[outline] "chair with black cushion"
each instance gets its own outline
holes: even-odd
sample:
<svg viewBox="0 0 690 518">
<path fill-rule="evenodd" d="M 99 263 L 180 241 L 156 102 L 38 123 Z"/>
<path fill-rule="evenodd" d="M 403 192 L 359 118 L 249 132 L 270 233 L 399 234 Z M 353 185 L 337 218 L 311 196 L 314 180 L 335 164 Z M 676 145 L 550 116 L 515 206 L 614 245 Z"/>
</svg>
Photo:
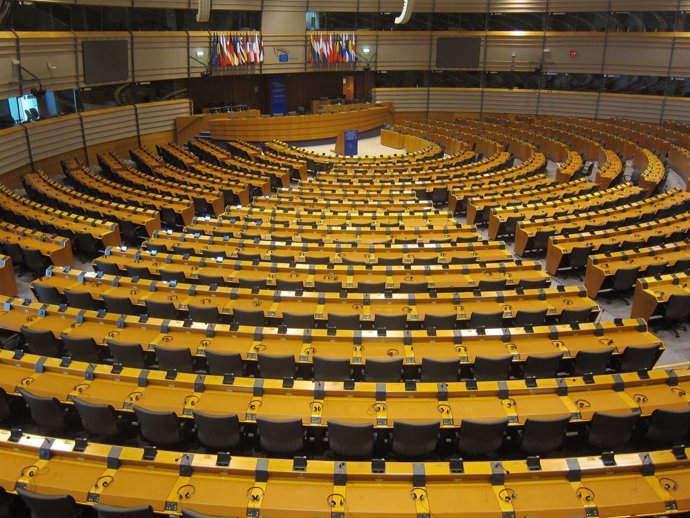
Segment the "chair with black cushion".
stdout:
<svg viewBox="0 0 690 518">
<path fill-rule="evenodd" d="M 197 437 L 200 443 L 206 447 L 216 450 L 228 451 L 233 448 L 239 445 L 241 441 L 241 432 L 239 420 L 237 414 L 224 414 L 222 415 L 212 414 L 196 411 L 192 411 L 196 428 Z"/>
<path fill-rule="evenodd" d="M 444 360 L 422 357 L 421 368 L 421 382 L 454 382 L 458 380 L 460 363 L 456 360 Z"/>
<path fill-rule="evenodd" d="M 120 436 L 125 430 L 125 426 L 124 421 L 119 418 L 114 408 L 110 405 L 92 403 L 73 396 L 72 401 L 81 420 L 82 427 L 90 434 L 99 437 L 112 438 Z"/>
<path fill-rule="evenodd" d="M 414 261 L 413 264 L 417 266 L 433 265 L 438 264 L 438 258 L 437 256 L 433 256 L 431 257 L 414 257 Z M 416 239 L 411 242 L 416 243 Z"/>
<path fill-rule="evenodd" d="M 162 412 L 150 410 L 134 405 L 133 409 L 135 413 L 141 436 L 147 441 L 152 444 L 159 447 L 170 447 L 178 445 L 183 441 L 184 437 L 179 419 L 174 412 Z"/>
<path fill-rule="evenodd" d="M 107 275 L 111 275 L 118 276 L 122 274 L 122 273 L 117 264 L 95 259 L 92 263 L 93 267 L 96 272 L 102 272 Z"/>
<path fill-rule="evenodd" d="M 12 413 L 7 395 L 4 389 L 0 388 L 0 422 L 6 419 L 12 415 Z"/>
<path fill-rule="evenodd" d="M 62 355 L 62 346 L 50 330 L 35 330 L 22 325 L 20 329 L 26 344 L 31 354 L 42 356 L 59 357 Z"/>
<path fill-rule="evenodd" d="M 551 279 L 547 278 L 542 279 L 520 279 L 517 286 L 518 288 L 527 289 L 545 289 L 551 287 Z"/>
<path fill-rule="evenodd" d="M 361 293 L 380 294 L 385 293 L 385 282 L 357 282 L 357 292 Z"/>
<path fill-rule="evenodd" d="M 527 418 L 523 427 L 520 447 L 523 452 L 528 455 L 543 455 L 554 451 L 561 447 L 570 421 L 570 416 L 564 416 L 553 418 Z"/>
<path fill-rule="evenodd" d="M 80 233 L 82 232 L 76 234 L 76 241 L 77 247 L 80 251 L 84 253 L 93 255 L 97 254 L 102 253 L 103 249 L 103 245 L 101 241 L 88 233 Z"/>
<path fill-rule="evenodd" d="M 110 313 L 132 315 L 138 314 L 139 310 L 133 304 L 129 297 L 117 297 L 105 294 L 103 294 L 102 297 L 106 311 Z"/>
<path fill-rule="evenodd" d="M 303 281 L 299 280 L 289 280 L 278 278 L 276 280 L 276 290 L 283 291 L 298 291 L 304 289 Z"/>
<path fill-rule="evenodd" d="M 690 294 L 672 294 L 669 298 L 663 309 L 662 318 L 663 326 L 656 329 L 659 331 L 663 330 L 668 331 L 674 334 L 676 338 L 680 337 L 678 330 L 687 331 L 687 327 L 681 324 L 686 321 L 690 315 Z"/>
<path fill-rule="evenodd" d="M 513 326 L 517 327 L 523 327 L 527 325 L 540 326 L 546 324 L 547 308 L 537 310 L 524 310 L 518 309 L 514 318 Z"/>
<path fill-rule="evenodd" d="M 101 349 L 92 337 L 74 337 L 68 334 L 62 333 L 61 336 L 61 340 L 69 356 L 72 360 L 90 363 L 99 363 L 101 356 Z"/>
<path fill-rule="evenodd" d="M 407 314 L 403 313 L 399 314 L 393 314 L 375 313 L 374 325 L 377 329 L 396 330 L 402 330 L 406 329 L 407 323 Z"/>
<path fill-rule="evenodd" d="M 146 311 L 149 317 L 153 318 L 177 320 L 179 319 L 179 313 L 173 302 L 167 301 L 156 301 L 147 299 L 145 301 Z"/>
<path fill-rule="evenodd" d="M 586 323 L 592 321 L 592 308 L 581 308 L 573 309 L 567 308 L 563 309 L 557 321 L 561 324 Z"/>
<path fill-rule="evenodd" d="M 614 242 L 612 243 L 604 243 L 599 246 L 596 250 L 595 252 L 598 256 L 599 255 L 611 252 L 615 252 L 619 250 L 620 246 L 618 243 Z"/>
<path fill-rule="evenodd" d="M 196 255 L 196 252 L 194 247 L 186 247 L 178 245 L 173 245 L 172 249 L 173 253 L 173 254 L 180 255 L 187 255 L 192 256 Z"/>
<path fill-rule="evenodd" d="M 220 287 L 228 285 L 227 283 L 222 275 L 212 275 L 200 273 L 198 276 L 198 280 L 200 285 L 208 286 L 215 285 Z"/>
<path fill-rule="evenodd" d="M 573 374 L 576 376 L 581 376 L 588 373 L 595 374 L 604 374 L 608 366 L 615 348 L 608 348 L 604 349 L 591 351 L 587 350 L 582 350 L 577 352 L 573 366 Z"/>
<path fill-rule="evenodd" d="M 472 264 L 476 262 L 476 259 L 473 257 L 468 257 L 452 256 L 450 262 L 450 264 Z"/>
<path fill-rule="evenodd" d="M 267 288 L 267 283 L 265 279 L 243 278 L 239 277 L 237 281 L 239 288 L 253 289 L 257 289 L 261 290 Z"/>
<path fill-rule="evenodd" d="M 76 291 L 69 289 L 64 289 L 64 295 L 67 301 L 67 303 L 70 307 L 75 308 L 89 310 L 97 310 L 96 304 L 90 293 L 86 291 Z"/>
<path fill-rule="evenodd" d="M 24 257 L 24 264 L 30 271 L 36 274 L 43 275 L 48 267 L 52 264 L 50 260 L 39 251 L 32 248 L 20 248 Z"/>
<path fill-rule="evenodd" d="M 154 516 L 153 510 L 151 506 L 134 506 L 124 507 L 101 504 L 94 505 L 94 509 L 97 513 L 97 518 L 153 518 Z"/>
<path fill-rule="evenodd" d="M 674 273 L 683 273 L 690 269 L 690 259 L 680 259 L 673 265 L 672 269 Z"/>
<path fill-rule="evenodd" d="M 399 292 L 404 293 L 427 293 L 429 290 L 429 286 L 427 282 L 404 282 L 404 281 L 400 283 Z"/>
<path fill-rule="evenodd" d="M 66 300 L 58 291 L 55 287 L 51 286 L 46 286 L 36 283 L 32 283 L 30 286 L 35 296 L 38 301 L 44 304 L 63 304 Z"/>
<path fill-rule="evenodd" d="M 18 486 L 14 489 L 31 512 L 31 518 L 76 518 L 83 515 L 74 500 L 70 495 L 44 495 L 33 492 L 22 486 Z"/>
<path fill-rule="evenodd" d="M 454 329 L 457 323 L 457 314 L 453 313 L 445 314 L 435 314 L 426 312 L 423 322 L 423 328 L 428 329 L 432 328 L 439 329 Z"/>
<path fill-rule="evenodd" d="M 275 378 L 279 379 L 288 377 L 291 378 L 295 376 L 295 360 L 293 355 L 272 355 L 260 353 L 258 355 L 258 365 L 260 374 L 262 378 Z"/>
<path fill-rule="evenodd" d="M 343 257 L 342 258 L 342 264 L 347 265 L 361 266 L 366 264 L 364 260 L 359 259 L 351 258 L 345 256 Z"/>
<path fill-rule="evenodd" d="M 224 259 L 227 257 L 225 250 L 213 249 L 205 249 L 201 251 L 203 257 L 209 259 L 216 259 L 220 257 Z M 238 255 L 238 260 L 249 260 L 247 259 L 242 259 L 239 255 L 250 255 L 239 252 Z M 257 261 L 261 257 L 257 255 L 258 256 Z"/>
<path fill-rule="evenodd" d="M 401 378 L 401 374 L 403 365 L 403 358 L 396 358 L 394 359 L 367 359 L 364 368 L 364 380 L 371 382 L 399 382 Z"/>
<path fill-rule="evenodd" d="M 184 283 L 188 282 L 185 272 L 181 270 L 170 270 L 161 268 L 159 271 L 161 281 L 167 282 L 169 283 L 174 281 L 178 284 Z"/>
<path fill-rule="evenodd" d="M 616 298 L 622 301 L 627 305 L 630 303 L 624 298 L 633 291 L 635 287 L 636 281 L 639 275 L 640 266 L 636 266 L 629 268 L 621 268 L 616 271 L 613 280 L 612 289 L 610 293 L 609 301 Z"/>
<path fill-rule="evenodd" d="M 261 447 L 270 453 L 279 454 L 288 454 L 300 451 L 304 445 L 304 435 L 302 427 L 302 421 L 300 418 L 282 419 L 271 419 L 263 417 L 257 417 L 256 420 Z"/>
<path fill-rule="evenodd" d="M 559 368 L 563 355 L 563 353 L 556 353 L 549 355 L 529 355 L 524 363 L 523 370 L 523 377 L 546 378 L 554 378 L 558 374 Z"/>
<path fill-rule="evenodd" d="M 318 256 L 306 255 L 304 258 L 304 262 L 308 264 L 328 264 L 331 262 L 330 261 L 329 257 L 325 256 Z"/>
<path fill-rule="evenodd" d="M 237 376 L 243 376 L 243 364 L 241 356 L 239 353 L 222 353 L 210 350 L 206 350 L 205 353 L 207 364 L 207 368 L 208 374 L 215 375 L 233 374 Z"/>
<path fill-rule="evenodd" d="M 495 381 L 508 379 L 512 362 L 512 355 L 506 355 L 495 357 L 476 356 L 473 368 L 473 378 L 479 381 Z"/>
<path fill-rule="evenodd" d="M 310 329 L 315 327 L 315 318 L 313 313 L 303 313 L 283 312 L 283 323 L 289 328 L 303 328 Z"/>
<path fill-rule="evenodd" d="M 314 291 L 319 293 L 324 292 L 339 292 L 342 288 L 342 283 L 339 281 L 324 281 L 316 280 L 314 284 Z"/>
<path fill-rule="evenodd" d="M 207 305 L 199 305 L 191 304 L 187 306 L 189 318 L 194 322 L 211 323 L 221 323 L 222 318 L 217 306 Z"/>
<path fill-rule="evenodd" d="M 569 258 L 567 274 L 575 274 L 581 278 L 578 273 L 586 269 L 588 258 L 593 252 L 593 245 L 588 246 L 577 246 L 573 247 L 569 255 Z"/>
<path fill-rule="evenodd" d="M 66 410 L 61 407 L 59 401 L 53 397 L 44 397 L 38 396 L 20 387 L 16 390 L 22 397 L 29 408 L 32 420 L 45 432 L 50 433 L 61 430 L 67 427 L 68 423 L 68 415 Z"/>
<path fill-rule="evenodd" d="M 328 313 L 328 327 L 332 327 L 336 329 L 353 330 L 357 330 L 361 328 L 360 321 L 360 316 L 358 313 L 346 314 Z"/>
<path fill-rule="evenodd" d="M 502 279 L 481 279 L 478 284 L 478 289 L 481 291 L 498 291 L 505 290 L 507 283 L 506 279 L 504 278 Z"/>
<path fill-rule="evenodd" d="M 178 372 L 182 372 L 191 373 L 195 371 L 193 361 L 190 349 L 185 347 L 181 348 L 167 348 L 154 345 L 153 348 L 155 352 L 159 367 L 162 370 L 174 370 Z"/>
<path fill-rule="evenodd" d="M 146 249 L 149 251 L 154 251 L 158 253 L 164 254 L 169 253 L 169 250 L 167 244 L 165 243 L 160 244 L 151 242 L 147 240 L 144 244 Z"/>
<path fill-rule="evenodd" d="M 502 325 L 503 312 L 499 311 L 493 312 L 484 312 L 472 311 L 469 321 L 469 328 L 500 328 Z"/>
<path fill-rule="evenodd" d="M 417 423 L 395 420 L 393 428 L 393 437 L 392 450 L 398 455 L 408 457 L 422 457 L 429 454 L 435 450 L 439 441 L 440 431 L 440 422 L 436 421 L 425 423 Z"/>
<path fill-rule="evenodd" d="M 4 253 L 9 256 L 12 262 L 13 266 L 20 267 L 24 265 L 24 257 L 22 253 L 22 250 L 19 244 L 10 242 L 5 242 L 7 243 L 3 243 Z"/>
<path fill-rule="evenodd" d="M 601 412 L 595 412 L 588 428 L 586 440 L 592 446 L 602 451 L 614 450 L 623 445 L 630 439 L 634 428 L 639 418 L 639 414 L 635 413 L 621 414 L 613 414 Z"/>
<path fill-rule="evenodd" d="M 146 364 L 144 352 L 141 345 L 137 343 L 127 343 L 114 340 L 106 339 L 106 343 L 109 349 L 115 363 L 118 363 L 126 367 L 138 368 L 141 369 L 145 368 Z"/>
<path fill-rule="evenodd" d="M 403 259 L 402 255 L 397 257 L 379 257 L 377 260 L 377 264 L 383 266 L 389 266 L 402 265 L 403 263 Z"/>
<path fill-rule="evenodd" d="M 661 275 L 665 272 L 668 267 L 668 262 L 664 261 L 660 262 L 654 264 L 648 265 L 646 269 L 640 274 L 643 277 L 652 277 L 656 275 Z"/>
<path fill-rule="evenodd" d="M 618 370 L 622 372 L 636 372 L 640 370 L 651 370 L 656 362 L 660 354 L 661 344 L 657 343 L 649 346 L 626 346 L 619 360 Z"/>
<path fill-rule="evenodd" d="M 508 419 L 486 420 L 479 420 L 463 418 L 460 427 L 458 447 L 461 452 L 466 455 L 473 456 L 487 455 L 494 452 L 500 448 L 503 443 L 504 438 L 508 425 Z"/>
<path fill-rule="evenodd" d="M 658 444 L 662 444 L 666 446 L 674 446 L 682 443 L 687 434 L 690 429 L 690 408 L 679 410 L 664 409 L 656 408 L 646 422 L 646 428 L 644 438 Z"/>
<path fill-rule="evenodd" d="M 374 430 L 373 425 L 369 423 L 365 424 L 362 423 L 352 424 L 329 420 L 328 423 L 328 435 L 329 447 L 337 456 L 341 456 L 349 458 L 369 458 L 373 452 L 374 440 Z"/>
<path fill-rule="evenodd" d="M 529 246 L 529 251 L 534 252 L 541 252 L 547 250 L 548 242 L 549 238 L 555 235 L 555 230 L 537 230 L 534 236 L 531 241 L 531 246 Z"/>
<path fill-rule="evenodd" d="M 126 264 L 125 267 L 126 275 L 129 277 L 137 277 L 141 279 L 152 279 L 153 277 L 149 270 L 146 266 L 141 266 Z"/>
<path fill-rule="evenodd" d="M 275 253 L 271 255 L 271 262 L 278 263 L 291 263 L 295 262 L 295 258 L 294 255 L 284 254 L 275 254 Z"/>
<path fill-rule="evenodd" d="M 251 310 L 233 309 L 233 315 L 234 319 L 239 325 L 254 326 L 264 326 L 266 322 L 265 316 L 263 310 Z"/>
<path fill-rule="evenodd" d="M 350 362 L 345 358 L 339 359 L 329 358 L 318 356 L 313 357 L 314 380 L 319 381 L 343 381 L 352 378 Z"/>
</svg>

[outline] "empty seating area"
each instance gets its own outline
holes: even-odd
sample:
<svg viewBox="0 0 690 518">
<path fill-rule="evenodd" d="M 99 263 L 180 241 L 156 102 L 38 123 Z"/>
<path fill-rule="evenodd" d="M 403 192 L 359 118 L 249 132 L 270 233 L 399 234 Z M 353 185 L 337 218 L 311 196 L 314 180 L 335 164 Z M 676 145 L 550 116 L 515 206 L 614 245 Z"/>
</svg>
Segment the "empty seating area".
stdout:
<svg viewBox="0 0 690 518">
<path fill-rule="evenodd" d="M 690 369 L 685 364 L 660 367 L 662 355 L 676 354 L 663 337 L 686 337 L 690 310 L 690 193 L 664 186 L 670 171 L 649 143 L 662 147 L 655 125 L 567 118 L 496 117 L 402 120 L 382 130 L 381 141 L 407 150 L 400 155 L 340 157 L 277 141 L 214 140 L 203 134 L 183 144 L 139 142 L 128 154 L 100 150 L 89 163 L 67 157 L 60 171 L 36 171 L 22 176 L 24 192 L 0 189 L 0 277 L 0 501 L 43 516 L 313 516 L 326 517 L 365 516 L 602 516 L 660 515 L 690 509 L 690 472 L 685 445 L 690 438 Z M 608 311 L 614 299 L 621 300 L 623 318 Z"/>
</svg>

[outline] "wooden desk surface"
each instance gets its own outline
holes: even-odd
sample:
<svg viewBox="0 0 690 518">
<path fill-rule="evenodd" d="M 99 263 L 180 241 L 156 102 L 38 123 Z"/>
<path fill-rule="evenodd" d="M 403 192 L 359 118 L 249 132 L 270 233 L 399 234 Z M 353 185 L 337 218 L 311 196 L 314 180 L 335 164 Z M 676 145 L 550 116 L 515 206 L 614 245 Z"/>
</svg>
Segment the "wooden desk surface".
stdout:
<svg viewBox="0 0 690 518">
<path fill-rule="evenodd" d="M 631 314 L 636 318 L 642 318 L 648 321 L 657 311 L 658 306 L 667 303 L 671 295 L 677 294 L 682 295 L 690 293 L 690 276 L 685 273 L 678 273 L 659 276 L 658 278 L 654 277 L 641 278 L 637 279 L 633 298 Z"/>
<path fill-rule="evenodd" d="M 0 294 L 4 296 L 10 296 L 12 297 L 17 295 L 17 286 L 12 263 L 11 258 L 5 255 L 0 255 Z"/>
<path fill-rule="evenodd" d="M 18 226 L 7 222 L 0 222 L 0 242 L 4 243 L 9 242 L 15 243 L 24 248 L 30 248 L 38 250 L 45 256 L 49 258 L 54 265 L 65 266 L 74 266 L 74 258 L 70 240 L 61 236 L 55 235 L 50 235 L 36 230 Z"/>
</svg>

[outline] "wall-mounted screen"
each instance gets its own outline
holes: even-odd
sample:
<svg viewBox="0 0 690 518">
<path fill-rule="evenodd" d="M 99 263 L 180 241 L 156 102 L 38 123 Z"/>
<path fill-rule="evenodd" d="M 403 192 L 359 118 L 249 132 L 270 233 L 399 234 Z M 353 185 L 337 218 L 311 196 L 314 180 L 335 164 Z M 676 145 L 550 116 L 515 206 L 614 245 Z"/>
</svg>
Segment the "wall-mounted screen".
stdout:
<svg viewBox="0 0 690 518">
<path fill-rule="evenodd" d="M 118 81 L 125 82 L 129 79 L 129 57 L 128 44 L 127 40 L 92 40 L 90 41 L 83 41 L 83 63 L 85 83 L 89 84 L 93 83 L 116 82 Z"/>
<path fill-rule="evenodd" d="M 460 37 L 438 37 L 437 43 L 436 68 L 454 68 L 471 69 L 479 67 L 481 43 L 481 38 L 475 37 L 470 38 Z"/>
</svg>

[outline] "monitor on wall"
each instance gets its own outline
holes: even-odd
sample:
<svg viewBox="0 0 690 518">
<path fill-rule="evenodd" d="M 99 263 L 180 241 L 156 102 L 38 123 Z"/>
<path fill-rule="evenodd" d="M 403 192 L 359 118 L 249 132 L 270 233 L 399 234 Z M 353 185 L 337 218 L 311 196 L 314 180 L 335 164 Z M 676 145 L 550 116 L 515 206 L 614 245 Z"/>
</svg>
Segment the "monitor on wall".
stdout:
<svg viewBox="0 0 690 518">
<path fill-rule="evenodd" d="M 481 43 L 481 38 L 477 37 L 438 37 L 437 42 L 436 68 L 475 69 L 479 67 Z"/>
<path fill-rule="evenodd" d="M 85 83 L 126 82 L 129 78 L 129 53 L 127 40 L 91 40 L 89 41 L 83 41 L 83 61 L 84 77 Z"/>
</svg>

